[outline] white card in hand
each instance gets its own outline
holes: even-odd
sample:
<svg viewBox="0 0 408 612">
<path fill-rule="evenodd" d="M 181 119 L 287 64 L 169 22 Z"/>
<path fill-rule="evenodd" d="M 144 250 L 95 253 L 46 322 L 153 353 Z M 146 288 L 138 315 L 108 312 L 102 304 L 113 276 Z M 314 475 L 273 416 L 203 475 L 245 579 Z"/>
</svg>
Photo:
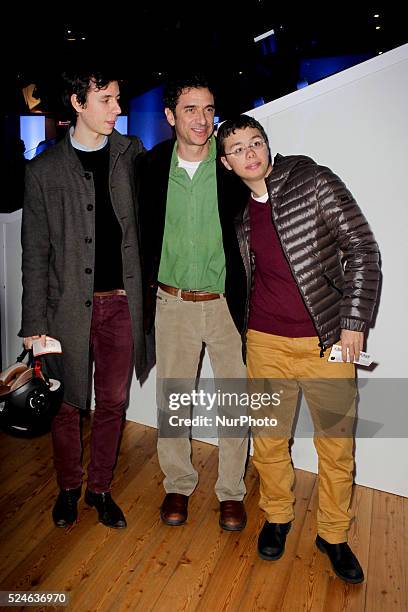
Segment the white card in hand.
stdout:
<svg viewBox="0 0 408 612">
<path fill-rule="evenodd" d="M 37 339 L 33 341 L 32 348 L 34 357 L 43 355 L 47 354 L 62 353 L 62 349 L 61 344 L 57 339 L 47 336 L 46 337 L 46 346 L 44 347 L 41 342 L 41 339 Z"/>
<path fill-rule="evenodd" d="M 333 345 L 328 359 L 329 362 L 343 362 L 342 355 L 342 347 L 338 345 Z M 371 365 L 372 361 L 371 357 L 368 353 L 361 351 L 359 358 L 354 360 L 354 363 L 360 365 L 367 366 Z M 347 362 L 350 362 L 349 356 L 348 354 Z"/>
</svg>

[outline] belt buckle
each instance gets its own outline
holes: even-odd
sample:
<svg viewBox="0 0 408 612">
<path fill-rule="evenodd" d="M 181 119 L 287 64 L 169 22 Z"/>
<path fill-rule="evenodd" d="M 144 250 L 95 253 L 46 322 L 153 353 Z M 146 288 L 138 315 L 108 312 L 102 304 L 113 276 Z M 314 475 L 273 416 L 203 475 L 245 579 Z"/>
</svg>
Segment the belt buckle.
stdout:
<svg viewBox="0 0 408 612">
<path fill-rule="evenodd" d="M 201 292 L 198 290 L 194 290 L 188 289 L 190 290 L 184 290 L 188 293 L 192 294 L 192 299 L 193 303 L 197 302 L 196 295 Z"/>
</svg>

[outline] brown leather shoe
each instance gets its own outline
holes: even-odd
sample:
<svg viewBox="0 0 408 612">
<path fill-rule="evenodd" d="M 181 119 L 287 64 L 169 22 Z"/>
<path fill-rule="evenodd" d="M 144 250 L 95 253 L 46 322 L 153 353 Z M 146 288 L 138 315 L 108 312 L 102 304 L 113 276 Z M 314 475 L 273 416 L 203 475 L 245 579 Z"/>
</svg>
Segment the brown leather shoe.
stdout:
<svg viewBox="0 0 408 612">
<path fill-rule="evenodd" d="M 185 495 L 176 493 L 168 493 L 165 497 L 160 510 L 161 519 L 165 524 L 173 526 L 182 525 L 187 520 L 188 508 L 188 503 L 189 497 Z"/>
<path fill-rule="evenodd" d="M 240 531 L 246 526 L 247 517 L 243 501 L 231 500 L 228 500 L 220 502 L 220 515 L 219 524 L 224 530 L 231 531 Z"/>
</svg>

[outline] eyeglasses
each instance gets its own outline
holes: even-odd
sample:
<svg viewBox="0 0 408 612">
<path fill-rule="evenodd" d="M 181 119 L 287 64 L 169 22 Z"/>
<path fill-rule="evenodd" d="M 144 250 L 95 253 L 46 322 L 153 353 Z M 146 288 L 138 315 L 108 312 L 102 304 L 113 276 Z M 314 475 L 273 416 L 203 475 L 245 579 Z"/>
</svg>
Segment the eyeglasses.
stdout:
<svg viewBox="0 0 408 612">
<path fill-rule="evenodd" d="M 245 152 L 247 149 L 256 150 L 254 151 L 259 150 L 263 148 L 263 146 L 267 143 L 262 139 L 257 139 L 252 142 L 246 146 L 238 146 L 230 152 L 228 153 L 224 153 L 225 156 L 229 156 L 232 155 L 238 157 L 242 156 Z"/>
</svg>

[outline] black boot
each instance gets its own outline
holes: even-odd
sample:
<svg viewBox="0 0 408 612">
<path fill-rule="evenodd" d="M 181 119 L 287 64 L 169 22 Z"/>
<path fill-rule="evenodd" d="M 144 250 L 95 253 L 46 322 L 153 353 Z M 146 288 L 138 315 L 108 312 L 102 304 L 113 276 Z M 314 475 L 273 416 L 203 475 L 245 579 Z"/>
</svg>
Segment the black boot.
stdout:
<svg viewBox="0 0 408 612">
<path fill-rule="evenodd" d="M 57 527 L 66 527 L 73 524 L 77 518 L 77 503 L 81 495 L 81 486 L 75 489 L 60 490 L 59 494 L 53 509 L 52 514 L 54 522 Z"/>
<path fill-rule="evenodd" d="M 285 548 L 286 537 L 291 525 L 290 522 L 282 524 L 278 523 L 270 523 L 266 521 L 260 534 L 258 540 L 258 553 L 261 559 L 268 560 L 277 560 L 283 555 Z"/>
<path fill-rule="evenodd" d="M 316 539 L 316 545 L 320 551 L 328 555 L 334 571 L 338 577 L 347 582 L 355 584 L 360 583 L 364 581 L 364 573 L 356 557 L 351 550 L 347 542 L 332 545 L 318 535 Z"/>
<path fill-rule="evenodd" d="M 126 520 L 122 511 L 112 498 L 110 492 L 100 493 L 94 493 L 87 489 L 85 495 L 85 502 L 90 506 L 96 508 L 99 516 L 99 521 L 107 527 L 116 528 L 125 528 L 127 525 Z"/>
</svg>

